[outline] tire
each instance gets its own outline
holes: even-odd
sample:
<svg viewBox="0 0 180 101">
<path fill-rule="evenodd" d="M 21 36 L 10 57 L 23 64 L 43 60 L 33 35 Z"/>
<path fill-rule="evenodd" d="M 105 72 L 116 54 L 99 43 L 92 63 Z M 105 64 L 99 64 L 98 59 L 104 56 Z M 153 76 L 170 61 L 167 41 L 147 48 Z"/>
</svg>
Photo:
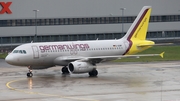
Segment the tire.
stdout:
<svg viewBox="0 0 180 101">
<path fill-rule="evenodd" d="M 67 67 L 63 67 L 61 70 L 63 74 L 69 74 L 68 68 Z"/>
<path fill-rule="evenodd" d="M 98 71 L 95 69 L 93 69 L 90 73 L 89 71 L 89 76 L 92 77 L 96 77 L 98 75 Z"/>
<path fill-rule="evenodd" d="M 32 77 L 33 75 L 33 73 L 29 72 L 28 74 L 27 72 L 27 77 Z"/>
</svg>

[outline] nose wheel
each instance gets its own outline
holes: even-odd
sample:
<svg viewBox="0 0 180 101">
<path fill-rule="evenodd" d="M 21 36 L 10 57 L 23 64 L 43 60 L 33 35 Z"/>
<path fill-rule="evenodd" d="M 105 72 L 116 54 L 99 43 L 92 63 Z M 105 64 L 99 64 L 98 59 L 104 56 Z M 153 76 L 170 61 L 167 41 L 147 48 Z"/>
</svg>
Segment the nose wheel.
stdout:
<svg viewBox="0 0 180 101">
<path fill-rule="evenodd" d="M 28 66 L 29 72 L 27 73 L 27 77 L 32 77 L 33 75 L 32 70 L 30 66 Z"/>
<path fill-rule="evenodd" d="M 33 75 L 33 73 L 32 72 L 28 72 L 27 75 L 27 77 L 32 77 Z"/>
</svg>

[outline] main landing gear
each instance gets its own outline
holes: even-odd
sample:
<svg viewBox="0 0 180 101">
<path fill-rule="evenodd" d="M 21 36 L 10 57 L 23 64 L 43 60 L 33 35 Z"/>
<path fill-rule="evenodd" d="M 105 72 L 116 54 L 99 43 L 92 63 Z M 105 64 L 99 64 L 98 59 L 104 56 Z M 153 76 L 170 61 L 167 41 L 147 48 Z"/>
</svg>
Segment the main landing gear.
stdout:
<svg viewBox="0 0 180 101">
<path fill-rule="evenodd" d="M 98 74 L 98 72 L 95 67 L 90 73 L 89 71 L 89 76 L 92 77 L 96 77 Z"/>
<path fill-rule="evenodd" d="M 30 66 L 28 66 L 29 72 L 27 73 L 27 77 L 32 77 L 33 76 L 32 69 L 31 70 Z"/>
<path fill-rule="evenodd" d="M 64 74 L 69 74 L 69 71 L 67 67 L 65 66 L 61 69 L 63 75 Z"/>
<path fill-rule="evenodd" d="M 98 74 L 98 72 L 95 67 L 90 73 L 89 71 L 89 76 L 92 77 L 96 77 Z M 69 74 L 70 73 L 67 67 L 65 66 L 61 69 L 63 75 L 64 74 Z M 33 75 L 32 70 L 30 66 L 28 66 L 29 72 L 27 73 L 27 77 L 32 77 Z"/>
</svg>

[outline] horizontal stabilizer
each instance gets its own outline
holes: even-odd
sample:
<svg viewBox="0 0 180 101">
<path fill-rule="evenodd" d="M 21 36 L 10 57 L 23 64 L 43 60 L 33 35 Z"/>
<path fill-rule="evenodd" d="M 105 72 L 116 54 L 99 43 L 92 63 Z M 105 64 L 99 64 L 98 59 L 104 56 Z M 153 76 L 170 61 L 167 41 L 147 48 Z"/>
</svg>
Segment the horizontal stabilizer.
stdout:
<svg viewBox="0 0 180 101">
<path fill-rule="evenodd" d="M 164 53 L 166 52 L 163 52 L 159 54 L 145 54 L 133 55 L 126 55 L 123 57 L 136 57 L 137 58 L 142 57 L 155 56 L 160 56 L 162 59 L 164 57 Z"/>
<path fill-rule="evenodd" d="M 139 47 L 152 46 L 164 46 L 173 45 L 173 43 L 163 43 L 159 44 L 142 44 L 136 45 Z"/>
</svg>

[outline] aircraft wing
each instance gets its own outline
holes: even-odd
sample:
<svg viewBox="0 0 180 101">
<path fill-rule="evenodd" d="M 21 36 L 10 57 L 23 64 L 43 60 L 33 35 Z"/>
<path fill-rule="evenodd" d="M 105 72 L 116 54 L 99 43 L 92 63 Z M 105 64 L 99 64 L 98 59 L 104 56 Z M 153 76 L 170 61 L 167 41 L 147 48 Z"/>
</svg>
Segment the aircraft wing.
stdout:
<svg viewBox="0 0 180 101">
<path fill-rule="evenodd" d="M 159 54 L 146 54 L 132 55 L 125 55 L 111 56 L 104 56 L 90 57 L 66 57 L 62 59 L 65 61 L 76 61 L 87 62 L 98 63 L 102 62 L 109 61 L 117 59 L 126 58 L 137 58 L 141 57 L 154 56 L 159 56 L 163 58 L 163 56 L 165 52 L 163 52 Z"/>
</svg>

